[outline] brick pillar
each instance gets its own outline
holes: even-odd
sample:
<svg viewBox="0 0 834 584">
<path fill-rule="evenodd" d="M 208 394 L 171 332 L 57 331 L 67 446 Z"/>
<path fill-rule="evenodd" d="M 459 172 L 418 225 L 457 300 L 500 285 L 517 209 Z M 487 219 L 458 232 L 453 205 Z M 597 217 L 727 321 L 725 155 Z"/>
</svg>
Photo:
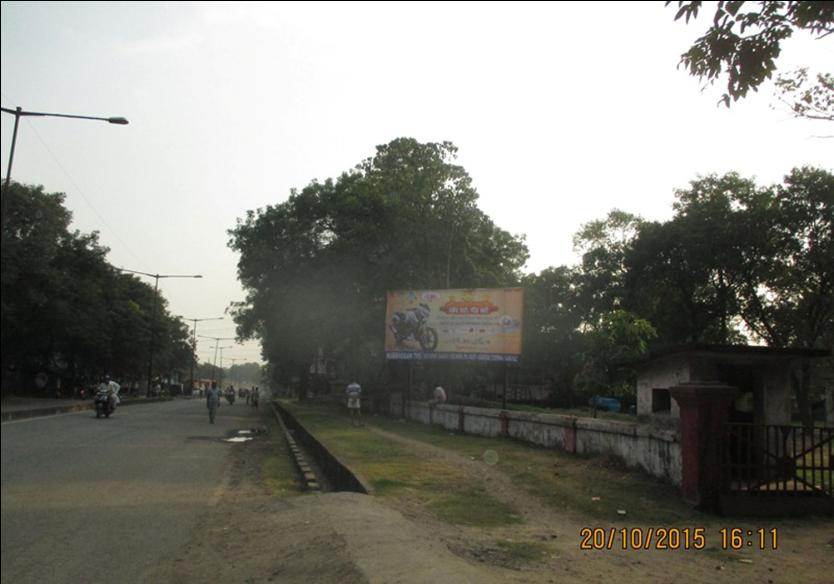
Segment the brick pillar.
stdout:
<svg viewBox="0 0 834 584">
<path fill-rule="evenodd" d="M 567 452 L 572 453 L 576 453 L 576 431 L 577 422 L 576 418 L 572 418 L 570 426 L 566 426 L 564 429 L 564 447 Z"/>
<path fill-rule="evenodd" d="M 506 411 L 503 410 L 499 413 L 500 431 L 501 436 L 509 436 L 509 417 Z"/>
<path fill-rule="evenodd" d="M 737 393 L 738 389 L 718 382 L 687 382 L 671 388 L 670 393 L 680 406 L 680 424 L 682 467 L 682 482 L 681 489 L 684 500 L 699 506 L 709 506 L 715 504 L 721 477 L 720 472 L 719 446 L 723 435 L 723 426 L 728 421 L 731 404 Z"/>
</svg>

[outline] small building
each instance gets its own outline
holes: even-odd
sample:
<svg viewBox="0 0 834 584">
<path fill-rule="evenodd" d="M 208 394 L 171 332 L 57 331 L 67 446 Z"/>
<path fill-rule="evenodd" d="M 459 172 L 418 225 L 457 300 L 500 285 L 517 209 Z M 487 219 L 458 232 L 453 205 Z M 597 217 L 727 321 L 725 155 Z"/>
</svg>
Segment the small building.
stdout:
<svg viewBox="0 0 834 584">
<path fill-rule="evenodd" d="M 781 425 L 791 423 L 792 399 L 790 372 L 795 363 L 804 359 L 826 357 L 831 353 L 823 350 L 788 348 L 784 349 L 756 346 L 736 345 L 689 344 L 668 348 L 654 353 L 638 368 L 637 385 L 637 415 L 644 420 L 660 421 L 664 420 L 677 421 L 680 417 L 679 404 L 671 397 L 670 388 L 689 383 L 720 383 L 736 389 L 729 421 Z"/>
</svg>

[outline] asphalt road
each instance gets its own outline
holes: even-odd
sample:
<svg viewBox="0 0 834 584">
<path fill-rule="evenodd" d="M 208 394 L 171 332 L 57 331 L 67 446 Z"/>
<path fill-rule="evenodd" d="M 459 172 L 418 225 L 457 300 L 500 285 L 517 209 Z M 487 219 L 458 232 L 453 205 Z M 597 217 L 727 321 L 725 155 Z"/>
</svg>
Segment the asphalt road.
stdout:
<svg viewBox="0 0 834 584">
<path fill-rule="evenodd" d="M 233 407 L 224 402 L 215 425 L 209 424 L 204 400 L 196 399 L 122 407 L 109 419 L 97 419 L 91 411 L 2 423 L 2 583 L 44 582 L 142 582 L 155 566 L 173 556 L 178 547 L 189 540 L 200 516 L 214 503 L 228 477 L 227 460 L 232 444 L 222 441 L 237 430 L 259 425 L 257 411 L 238 400 Z"/>
</svg>

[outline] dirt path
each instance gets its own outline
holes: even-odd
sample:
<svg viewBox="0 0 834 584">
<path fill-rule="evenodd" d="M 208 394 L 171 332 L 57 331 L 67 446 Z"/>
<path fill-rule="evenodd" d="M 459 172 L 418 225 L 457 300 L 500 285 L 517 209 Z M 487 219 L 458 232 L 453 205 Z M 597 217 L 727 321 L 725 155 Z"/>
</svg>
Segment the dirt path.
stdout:
<svg viewBox="0 0 834 584">
<path fill-rule="evenodd" d="M 232 582 L 250 583 L 273 582 L 310 584 L 321 583 L 394 583 L 457 582 L 488 583 L 506 581 L 499 572 L 467 561 L 450 552 L 442 541 L 422 526 L 405 518 L 401 513 L 382 504 L 372 497 L 353 493 L 308 494 L 276 499 L 264 486 L 260 463 L 269 453 L 270 441 L 257 438 L 251 442 L 235 445 L 229 457 L 226 482 L 218 488 L 197 530 L 172 561 L 149 575 L 148 581 L 177 583 Z"/>
<path fill-rule="evenodd" d="M 451 464 L 479 482 L 491 496 L 514 507 L 524 518 L 524 524 L 497 529 L 470 528 L 454 526 L 439 521 L 427 512 L 398 500 L 393 504 L 404 505 L 406 515 L 419 524 L 425 525 L 459 555 L 492 566 L 512 567 L 523 572 L 521 579 L 526 582 L 597 582 L 609 580 L 621 582 L 701 582 L 705 583 L 750 581 L 770 584 L 798 581 L 819 583 L 830 582 L 834 569 L 834 523 L 811 522 L 806 528 L 801 521 L 782 530 L 780 550 L 772 551 L 755 551 L 727 552 L 710 545 L 708 550 L 624 551 L 615 549 L 602 551 L 584 551 L 579 548 L 582 527 L 596 527 L 554 509 L 512 483 L 511 479 L 496 467 L 485 464 L 480 460 L 369 425 L 368 429 L 380 437 L 397 442 L 422 457 L 439 459 Z M 510 561 L 494 543 L 502 539 L 515 542 L 543 542 L 549 553 L 544 561 L 519 565 Z"/>
<path fill-rule="evenodd" d="M 383 583 L 599 582 L 603 581 L 653 583 L 684 582 L 759 582 L 771 584 L 801 581 L 811 584 L 826 582 L 834 569 L 830 543 L 834 532 L 818 523 L 806 530 L 801 523 L 783 535 L 784 545 L 776 552 L 727 553 L 715 550 L 654 552 L 580 551 L 579 545 L 580 520 L 550 508 L 512 483 L 498 468 L 451 451 L 369 426 L 368 430 L 383 439 L 394 441 L 421 457 L 438 459 L 455 466 L 480 483 L 491 496 L 514 507 L 524 518 L 523 524 L 491 528 L 459 526 L 444 522 L 407 496 L 368 496 L 351 493 L 277 495 L 268 488 L 269 477 L 264 476 L 264 461 L 275 454 L 275 444 L 267 435 L 232 447 L 227 460 L 226 479 L 206 505 L 206 513 L 190 540 L 184 543 L 171 560 L 148 575 L 147 581 L 166 583 L 227 582 L 253 583 L 280 582 L 307 584 L 376 582 Z M 547 553 L 527 561 L 508 551 L 531 543 Z M 278 432 L 276 423 L 263 419 L 272 433 Z"/>
</svg>

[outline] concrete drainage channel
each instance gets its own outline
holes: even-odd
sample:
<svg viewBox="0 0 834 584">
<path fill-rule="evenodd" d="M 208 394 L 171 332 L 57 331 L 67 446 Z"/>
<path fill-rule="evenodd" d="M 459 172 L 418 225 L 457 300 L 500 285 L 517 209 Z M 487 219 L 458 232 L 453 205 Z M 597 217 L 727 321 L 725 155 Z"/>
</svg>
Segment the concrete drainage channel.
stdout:
<svg viewBox="0 0 834 584">
<path fill-rule="evenodd" d="M 356 492 L 366 494 L 371 493 L 371 488 L 347 466 L 318 441 L 315 437 L 288 412 L 277 403 L 272 401 L 273 412 L 285 435 L 297 467 L 303 478 L 308 490 L 315 491 L 327 490 Z M 329 484 L 322 488 L 310 463 L 305 457 L 304 450 L 310 453 L 314 464 Z"/>
<path fill-rule="evenodd" d="M 312 468 L 308 463 L 302 451 L 296 442 L 292 434 L 288 429 L 284 422 L 280 413 L 275 404 L 273 402 L 272 406 L 274 415 L 283 433 L 292 454 L 293 460 L 303 480 L 306 490 L 317 492 L 321 490 L 320 485 L 315 473 Z"/>
</svg>

